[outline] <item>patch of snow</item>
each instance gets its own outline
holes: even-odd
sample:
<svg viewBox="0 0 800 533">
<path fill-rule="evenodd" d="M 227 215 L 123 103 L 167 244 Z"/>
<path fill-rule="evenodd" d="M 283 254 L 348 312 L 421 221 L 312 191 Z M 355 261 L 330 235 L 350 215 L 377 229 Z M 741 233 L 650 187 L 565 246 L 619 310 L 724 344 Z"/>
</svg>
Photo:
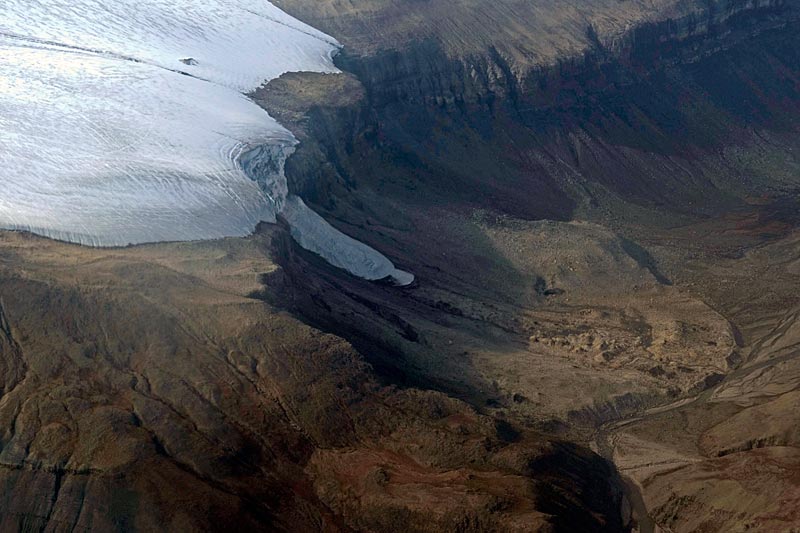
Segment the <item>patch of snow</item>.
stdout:
<svg viewBox="0 0 800 533">
<path fill-rule="evenodd" d="M 143 62 L 171 70 L 184 71 L 186 66 L 180 62 L 180 58 L 193 57 L 198 63 L 188 72 L 193 76 L 243 92 L 253 90 L 265 82 L 290 71 L 338 72 L 331 59 L 338 46 L 334 39 L 295 19 L 265 0 L 3 0 L 0 10 L 0 33 L 32 46 L 57 44 L 67 49 L 80 50 Z"/>
</svg>

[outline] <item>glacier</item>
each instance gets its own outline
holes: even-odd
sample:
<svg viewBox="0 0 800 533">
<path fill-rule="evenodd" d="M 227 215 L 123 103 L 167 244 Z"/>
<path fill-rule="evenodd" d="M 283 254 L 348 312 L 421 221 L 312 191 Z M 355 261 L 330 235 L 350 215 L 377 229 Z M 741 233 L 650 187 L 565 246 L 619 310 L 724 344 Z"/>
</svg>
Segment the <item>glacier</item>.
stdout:
<svg viewBox="0 0 800 533">
<path fill-rule="evenodd" d="M 249 235 L 260 221 L 272 222 L 290 206 L 285 217 L 297 242 L 353 274 L 366 279 L 393 278 L 397 284 L 408 284 L 414 277 L 399 270 L 381 253 L 340 233 L 289 193 L 282 167 L 298 140 L 245 95 L 288 71 L 339 72 L 332 60 L 340 46 L 334 39 L 297 20 L 265 0 L 4 0 L 0 8 L 0 228 L 31 231 L 52 238 L 93 246 L 119 246 L 152 242 L 207 239 Z"/>
<path fill-rule="evenodd" d="M 340 232 L 327 223 L 322 217 L 306 206 L 302 199 L 294 195 L 290 195 L 281 213 L 288 223 L 293 237 L 302 247 L 319 255 L 333 265 L 349 271 L 351 265 L 359 265 L 359 276 L 371 280 L 378 280 L 390 278 L 400 286 L 411 284 L 415 279 L 412 274 L 395 268 L 391 261 L 368 246 Z"/>
</svg>

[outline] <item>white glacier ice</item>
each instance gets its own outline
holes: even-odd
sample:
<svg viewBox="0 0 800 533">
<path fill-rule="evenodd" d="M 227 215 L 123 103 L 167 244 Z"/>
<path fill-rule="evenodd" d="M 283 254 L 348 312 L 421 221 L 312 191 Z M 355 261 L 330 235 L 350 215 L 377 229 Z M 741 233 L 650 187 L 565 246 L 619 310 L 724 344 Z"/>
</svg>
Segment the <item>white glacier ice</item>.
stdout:
<svg viewBox="0 0 800 533">
<path fill-rule="evenodd" d="M 306 206 L 302 199 L 294 195 L 289 195 L 281 215 L 287 220 L 293 237 L 302 247 L 319 255 L 335 266 L 350 271 L 350 265 L 359 265 L 359 276 L 369 280 L 378 280 L 392 278 L 397 285 L 408 285 L 414 281 L 414 275 L 396 268 L 390 260 L 366 245 L 340 232 L 331 226 L 315 212 Z"/>
<path fill-rule="evenodd" d="M 331 58 L 338 46 L 334 39 L 291 17 L 266 0 L 3 0 L 0 10 L 0 33 L 9 38 L 19 40 L 19 46 L 53 46 L 105 55 L 122 60 L 131 60 L 181 72 L 243 92 L 250 90 L 289 71 L 337 72 Z M 189 66 L 181 59 L 193 58 L 197 64 Z"/>
<path fill-rule="evenodd" d="M 289 71 L 338 72 L 331 59 L 339 46 L 333 39 L 287 15 L 265 0 L 4 0 L 0 6 L 0 228 L 27 230 L 61 240 L 100 246 L 113 246 L 160 241 L 205 239 L 249 234 L 260 220 L 272 222 L 285 205 L 288 192 L 282 166 L 297 139 L 243 94 Z M 375 265 L 391 264 L 382 254 L 359 243 L 360 254 L 349 253 L 352 242 L 306 208 L 310 221 L 293 216 L 297 226 L 292 232 L 299 242 L 323 242 L 307 233 L 319 232 L 330 243 L 339 239 L 346 244 L 332 247 L 345 255 L 330 262 L 359 276 L 375 280 Z M 409 277 L 398 274 L 397 283 L 405 283 Z M 335 252 L 315 251 L 330 259 Z"/>
<path fill-rule="evenodd" d="M 248 234 L 261 219 L 274 220 L 274 208 L 236 163 L 234 158 L 252 143 L 293 145 L 292 135 L 242 95 L 224 87 L 172 73 L 161 68 L 96 56 L 0 45 L 0 224 L 6 227 L 25 228 L 44 235 L 85 244 L 110 245 Z"/>
</svg>

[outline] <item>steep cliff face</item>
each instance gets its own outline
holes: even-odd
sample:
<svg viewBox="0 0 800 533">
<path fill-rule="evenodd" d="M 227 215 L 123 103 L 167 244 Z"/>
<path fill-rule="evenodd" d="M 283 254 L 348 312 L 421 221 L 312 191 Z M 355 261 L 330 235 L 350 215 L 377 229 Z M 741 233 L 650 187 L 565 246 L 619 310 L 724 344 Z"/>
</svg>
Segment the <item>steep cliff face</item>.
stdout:
<svg viewBox="0 0 800 533">
<path fill-rule="evenodd" d="M 334 115 L 324 99 L 308 107 L 314 118 L 304 124 L 323 147 L 318 150 L 322 166 L 290 162 L 295 187 L 313 202 L 333 202 L 328 193 L 334 182 L 346 187 L 359 186 L 403 202 L 419 202 L 420 195 L 407 192 L 424 190 L 427 199 L 489 208 L 524 218 L 596 217 L 613 210 L 613 217 L 637 216 L 637 209 L 660 210 L 667 220 L 686 215 L 706 215 L 732 206 L 748 195 L 782 194 L 796 186 L 796 180 L 781 168 L 784 160 L 795 160 L 798 89 L 797 25 L 800 11 L 793 2 L 761 2 L 683 3 L 642 14 L 635 3 L 613 3 L 626 14 L 602 31 L 590 23 L 599 13 L 584 5 L 579 25 L 571 18 L 569 6 L 556 10 L 569 20 L 557 35 L 585 46 L 565 47 L 549 62 L 538 51 L 550 42 L 535 31 L 540 19 L 513 10 L 532 26 L 512 39 L 497 29 L 511 26 L 508 2 L 497 6 L 497 15 L 484 2 L 463 11 L 428 2 L 404 7 L 442 18 L 437 24 L 423 23 L 403 39 L 377 32 L 381 20 L 402 16 L 386 5 L 368 12 L 295 2 L 283 6 L 340 35 L 346 45 L 337 62 L 358 79 L 350 103 L 337 102 Z M 499 48 L 501 42 L 518 44 L 515 54 Z M 486 20 L 480 32 L 471 22 L 475 16 Z M 280 105 L 266 105 L 276 114 Z"/>
<path fill-rule="evenodd" d="M 640 67 L 651 70 L 650 54 L 669 55 L 679 49 L 684 56 L 697 55 L 724 47 L 769 27 L 784 25 L 797 15 L 797 3 L 791 0 L 714 0 L 709 2 L 661 0 L 655 2 L 598 0 L 583 2 L 505 0 L 491 3 L 478 0 L 409 2 L 376 1 L 354 4 L 332 0 L 318 2 L 286 0 L 277 3 L 285 10 L 340 38 L 345 48 L 338 62 L 358 77 L 379 101 L 401 99 L 422 102 L 469 102 L 490 96 L 518 97 L 535 93 L 540 73 L 565 65 L 581 65 L 586 59 L 608 61 L 619 58 L 640 62 Z"/>
</svg>

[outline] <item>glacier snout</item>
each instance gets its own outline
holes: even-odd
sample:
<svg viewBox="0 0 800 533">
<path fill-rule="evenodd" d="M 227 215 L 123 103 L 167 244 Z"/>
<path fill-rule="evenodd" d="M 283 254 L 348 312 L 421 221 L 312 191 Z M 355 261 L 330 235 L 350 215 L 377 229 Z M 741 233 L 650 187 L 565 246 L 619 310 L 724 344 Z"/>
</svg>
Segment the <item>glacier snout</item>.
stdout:
<svg viewBox="0 0 800 533">
<path fill-rule="evenodd" d="M 58 239 L 98 246 L 117 246 L 159 241 L 192 240 L 248 235 L 260 221 L 273 222 L 287 203 L 288 190 L 282 167 L 297 141 L 293 135 L 243 94 L 289 71 L 338 72 L 332 58 L 338 47 L 337 41 L 294 19 L 266 1 L 255 7 L 247 0 L 216 0 L 200 3 L 183 0 L 6 0 L 0 7 L 0 228 L 25 230 Z M 364 266 L 348 261 L 330 261 L 357 275 L 370 279 L 372 252 L 365 251 Z"/>
</svg>

